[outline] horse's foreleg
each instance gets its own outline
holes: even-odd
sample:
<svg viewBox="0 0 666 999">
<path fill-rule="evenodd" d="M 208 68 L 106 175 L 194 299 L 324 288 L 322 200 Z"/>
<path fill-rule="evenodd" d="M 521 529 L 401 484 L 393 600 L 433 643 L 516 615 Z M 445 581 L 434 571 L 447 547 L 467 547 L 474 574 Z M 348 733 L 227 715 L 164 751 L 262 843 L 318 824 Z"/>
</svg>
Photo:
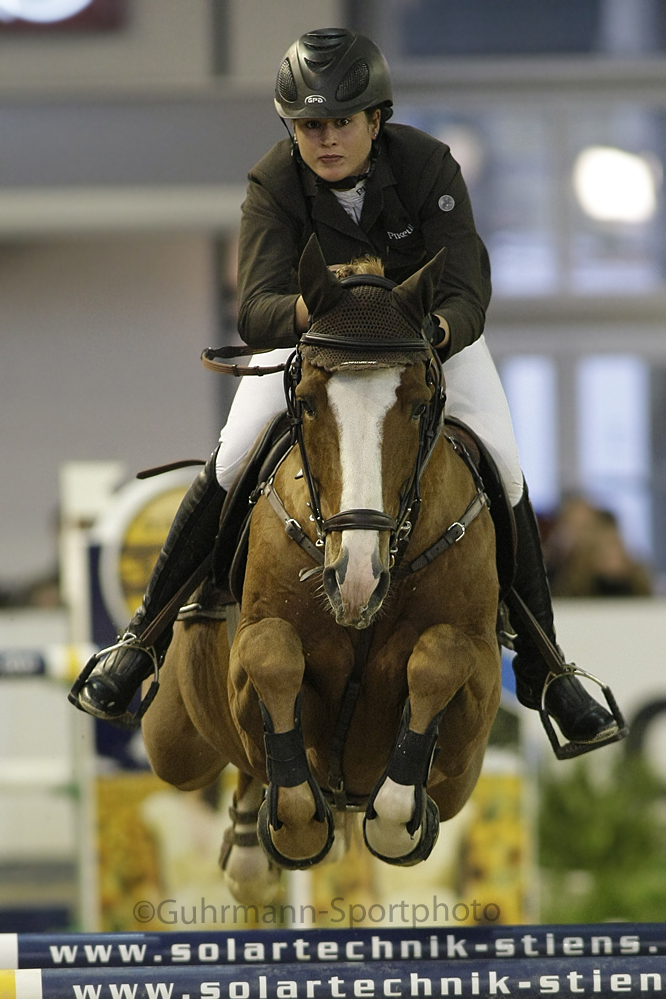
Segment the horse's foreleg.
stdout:
<svg viewBox="0 0 666 999">
<path fill-rule="evenodd" d="M 440 625 L 424 633 L 415 648 L 408 667 L 408 681 L 412 713 L 411 728 L 423 732 L 437 710 L 447 707 L 440 726 L 439 751 L 434 760 L 428 788 L 439 807 L 441 822 L 450 819 L 464 806 L 476 785 L 491 728 L 499 705 L 501 690 L 500 653 L 494 633 L 481 637 L 448 625 Z"/>
<path fill-rule="evenodd" d="M 333 835 L 332 815 L 310 771 L 302 731 L 300 714 L 301 690 L 305 665 L 301 642 L 296 630 L 287 622 L 276 618 L 263 620 L 246 628 L 239 638 L 236 670 L 246 673 L 258 694 L 263 720 L 268 784 L 267 798 L 259 814 L 258 833 L 265 850 L 281 866 L 296 869 L 308 867 L 322 859 L 332 845 Z"/>
<path fill-rule="evenodd" d="M 440 625 L 426 631 L 416 644 L 408 665 L 409 697 L 395 747 L 386 770 L 373 790 L 364 823 L 364 834 L 368 848 L 382 859 L 393 864 L 408 865 L 426 859 L 435 844 L 440 821 L 451 817 L 461 808 L 476 783 L 489 731 L 499 700 L 499 659 L 493 643 L 487 643 L 448 625 Z M 430 773 L 437 742 L 446 754 L 436 776 Z M 429 781 L 438 785 L 433 791 L 435 801 L 426 793 Z"/>
</svg>

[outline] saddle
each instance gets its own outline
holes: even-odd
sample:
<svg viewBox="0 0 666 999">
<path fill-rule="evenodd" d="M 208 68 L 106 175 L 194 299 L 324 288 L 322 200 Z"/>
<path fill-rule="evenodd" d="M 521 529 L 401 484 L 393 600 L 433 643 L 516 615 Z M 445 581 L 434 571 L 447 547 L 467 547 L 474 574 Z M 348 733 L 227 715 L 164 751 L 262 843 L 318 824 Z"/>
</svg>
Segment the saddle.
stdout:
<svg viewBox="0 0 666 999">
<path fill-rule="evenodd" d="M 266 483 L 292 445 L 292 439 L 288 417 L 286 411 L 274 417 L 259 436 L 229 491 L 222 510 L 219 531 L 214 550 L 212 576 L 201 586 L 194 603 L 181 610 L 180 619 L 200 617 L 216 618 L 225 616 L 222 608 L 232 602 L 241 603 L 247 560 L 251 514 L 261 487 Z M 465 424 L 453 418 L 446 418 L 443 433 L 466 463 L 476 480 L 481 482 L 487 496 L 496 534 L 496 558 L 501 600 L 511 587 L 515 573 L 516 555 L 516 531 L 513 512 L 495 462 L 483 444 Z"/>
<path fill-rule="evenodd" d="M 226 609 L 231 603 L 240 605 L 246 568 L 250 522 L 257 485 L 266 481 L 291 446 L 291 430 L 287 413 L 282 411 L 267 424 L 248 453 L 228 492 L 221 512 L 219 529 L 213 552 L 211 570 L 192 598 L 192 602 L 179 611 L 178 620 L 195 620 L 201 618 L 223 620 L 230 618 Z"/>
</svg>

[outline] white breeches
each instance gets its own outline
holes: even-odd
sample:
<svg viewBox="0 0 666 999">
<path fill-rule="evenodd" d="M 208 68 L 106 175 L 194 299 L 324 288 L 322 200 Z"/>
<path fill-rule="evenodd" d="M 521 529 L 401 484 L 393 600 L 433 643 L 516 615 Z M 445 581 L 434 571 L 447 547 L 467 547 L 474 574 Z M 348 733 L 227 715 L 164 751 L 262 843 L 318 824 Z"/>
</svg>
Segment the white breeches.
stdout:
<svg viewBox="0 0 666 999">
<path fill-rule="evenodd" d="M 477 341 L 445 362 L 443 366 L 447 394 L 446 413 L 464 422 L 477 434 L 495 460 L 512 505 L 516 505 L 522 497 L 523 480 L 508 406 L 498 373 L 483 335 Z M 260 377 L 247 377 L 242 380 L 232 404 L 227 422 L 220 435 L 220 447 L 217 458 L 216 470 L 218 481 L 223 488 L 228 489 L 246 454 L 261 430 L 270 419 L 285 408 L 282 372 Z M 267 366 L 282 363 L 293 353 L 291 347 L 254 356 L 247 364 Z"/>
</svg>

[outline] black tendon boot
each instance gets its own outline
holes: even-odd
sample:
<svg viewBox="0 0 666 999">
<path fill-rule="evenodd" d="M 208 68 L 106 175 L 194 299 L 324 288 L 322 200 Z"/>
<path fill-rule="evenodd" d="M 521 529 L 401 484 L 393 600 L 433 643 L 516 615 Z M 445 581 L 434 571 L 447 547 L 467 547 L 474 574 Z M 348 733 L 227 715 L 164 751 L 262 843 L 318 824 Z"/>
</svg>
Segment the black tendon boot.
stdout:
<svg viewBox="0 0 666 999">
<path fill-rule="evenodd" d="M 525 484 L 522 498 L 514 509 L 517 534 L 517 562 L 514 588 L 556 649 L 564 666 L 565 660 L 556 644 L 551 596 L 542 556 L 538 526 Z M 545 706 L 548 714 L 555 720 L 563 735 L 573 743 L 606 743 L 618 727 L 612 715 L 591 696 L 575 676 L 566 676 L 551 682 L 546 693 Z M 526 707 L 538 710 L 541 706 L 542 692 L 550 670 L 525 626 L 512 615 L 512 623 L 518 634 L 513 643 L 516 653 L 513 662 L 518 700 Z"/>
<path fill-rule="evenodd" d="M 86 667 L 72 689 L 70 699 L 88 713 L 107 720 L 134 721 L 125 714 L 134 695 L 144 680 L 156 672 L 165 657 L 172 635 L 172 626 L 179 608 L 175 607 L 163 623 L 164 627 L 148 646 L 142 644 L 141 636 L 211 552 L 218 530 L 221 510 L 226 494 L 215 478 L 215 451 L 189 488 L 178 510 L 150 578 L 142 604 L 133 617 L 124 636 L 115 645 L 96 654 Z"/>
</svg>

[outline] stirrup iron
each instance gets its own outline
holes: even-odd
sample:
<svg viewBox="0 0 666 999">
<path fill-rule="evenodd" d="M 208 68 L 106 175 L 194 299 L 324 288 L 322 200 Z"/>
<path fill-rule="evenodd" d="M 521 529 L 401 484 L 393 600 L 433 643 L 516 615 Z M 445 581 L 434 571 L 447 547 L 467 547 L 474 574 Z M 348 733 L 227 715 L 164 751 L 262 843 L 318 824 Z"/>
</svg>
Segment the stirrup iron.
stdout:
<svg viewBox="0 0 666 999">
<path fill-rule="evenodd" d="M 569 664 L 559 673 L 549 672 L 542 690 L 539 714 L 554 753 L 559 760 L 572 759 L 606 745 L 620 741 L 628 735 L 628 727 L 610 688 L 594 675 L 574 664 Z M 567 676 L 572 677 L 581 676 L 595 683 L 600 687 L 615 722 L 615 726 L 608 729 L 595 738 L 588 740 L 571 740 L 561 743 L 556 733 L 545 703 L 547 691 L 554 682 Z"/>
<path fill-rule="evenodd" d="M 73 685 L 68 695 L 69 702 L 85 713 L 98 718 L 125 730 L 132 731 L 137 730 L 140 726 L 142 717 L 154 699 L 159 688 L 159 674 L 160 662 L 154 647 L 142 645 L 138 637 L 133 632 L 127 632 L 122 638 L 112 645 L 100 650 L 92 655 Z M 82 690 L 95 668 L 104 657 L 121 648 L 136 648 L 146 653 L 153 663 L 154 674 L 149 688 L 134 714 L 128 710 L 123 714 L 113 718 L 97 714 L 81 703 L 80 696 Z"/>
</svg>

